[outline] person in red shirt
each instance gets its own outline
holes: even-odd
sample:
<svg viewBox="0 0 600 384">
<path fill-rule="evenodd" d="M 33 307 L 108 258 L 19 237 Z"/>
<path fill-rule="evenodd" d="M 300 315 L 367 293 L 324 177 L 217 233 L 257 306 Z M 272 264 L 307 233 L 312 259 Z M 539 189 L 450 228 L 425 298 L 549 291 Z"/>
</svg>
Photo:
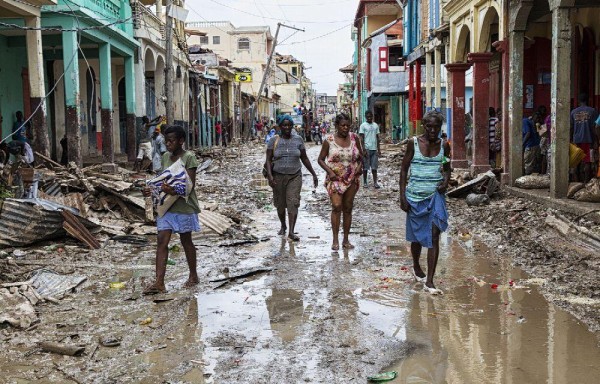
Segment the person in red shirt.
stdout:
<svg viewBox="0 0 600 384">
<path fill-rule="evenodd" d="M 216 126 L 215 124 L 216 140 L 217 141 L 216 144 L 218 145 L 222 145 L 222 137 L 223 139 L 222 132 L 222 125 L 221 121 L 217 121 Z"/>
</svg>

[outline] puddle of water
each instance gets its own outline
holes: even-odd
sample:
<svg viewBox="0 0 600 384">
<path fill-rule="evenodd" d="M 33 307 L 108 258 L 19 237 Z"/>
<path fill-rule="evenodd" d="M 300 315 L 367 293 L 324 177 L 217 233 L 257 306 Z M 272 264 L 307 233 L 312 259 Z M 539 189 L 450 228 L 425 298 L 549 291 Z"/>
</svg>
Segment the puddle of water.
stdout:
<svg viewBox="0 0 600 384">
<path fill-rule="evenodd" d="M 406 383 L 592 383 L 600 376 L 598 339 L 572 316 L 554 305 L 547 303 L 536 285 L 531 284 L 525 289 L 491 290 L 490 283 L 505 284 L 509 281 L 527 277 L 521 270 L 512 267 L 507 259 L 489 257 L 490 250 L 477 241 L 465 250 L 449 238 L 442 250 L 439 269 L 443 271 L 439 278 L 446 293 L 443 297 L 433 298 L 422 293 L 411 294 L 409 302 L 396 301 L 388 295 L 365 295 L 359 301 L 361 310 L 369 313 L 369 323 L 389 336 L 404 338 L 407 342 L 421 347 L 408 357 L 386 368 L 399 372 L 398 382 Z M 476 276 L 489 283 L 481 286 L 467 280 L 471 276 Z M 444 281 L 444 276 L 453 276 L 452 281 Z"/>
</svg>

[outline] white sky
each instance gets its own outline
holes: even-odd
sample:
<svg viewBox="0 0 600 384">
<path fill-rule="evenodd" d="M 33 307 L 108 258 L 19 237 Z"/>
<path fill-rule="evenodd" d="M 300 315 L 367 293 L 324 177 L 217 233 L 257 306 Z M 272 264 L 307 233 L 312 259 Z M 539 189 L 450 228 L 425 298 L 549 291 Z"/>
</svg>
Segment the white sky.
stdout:
<svg viewBox="0 0 600 384">
<path fill-rule="evenodd" d="M 291 54 L 305 63 L 307 76 L 311 79 L 317 92 L 335 95 L 339 84 L 345 81 L 338 69 L 352 63 L 353 44 L 351 37 L 351 27 L 359 0 L 186 0 L 186 7 L 190 11 L 186 21 L 231 21 L 236 27 L 254 25 L 267 25 L 271 27 L 271 32 L 274 36 L 278 22 L 304 29 L 306 32 L 298 32 L 282 27 L 280 32 L 278 45 L 276 51 L 282 54 Z"/>
</svg>

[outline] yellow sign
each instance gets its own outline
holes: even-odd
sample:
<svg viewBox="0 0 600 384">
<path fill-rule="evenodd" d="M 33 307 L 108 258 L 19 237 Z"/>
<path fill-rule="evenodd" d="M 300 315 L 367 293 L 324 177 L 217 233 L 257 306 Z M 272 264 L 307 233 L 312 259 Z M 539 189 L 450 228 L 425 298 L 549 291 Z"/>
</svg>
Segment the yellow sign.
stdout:
<svg viewBox="0 0 600 384">
<path fill-rule="evenodd" d="M 235 81 L 238 82 L 252 82 L 252 74 L 247 72 L 239 72 L 235 74 Z"/>
</svg>

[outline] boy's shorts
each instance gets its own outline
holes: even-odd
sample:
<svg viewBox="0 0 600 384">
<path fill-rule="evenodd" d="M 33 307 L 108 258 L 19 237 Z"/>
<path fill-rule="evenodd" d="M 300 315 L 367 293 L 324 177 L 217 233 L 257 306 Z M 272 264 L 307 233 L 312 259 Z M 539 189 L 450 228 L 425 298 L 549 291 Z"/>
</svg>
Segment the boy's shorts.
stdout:
<svg viewBox="0 0 600 384">
<path fill-rule="evenodd" d="M 161 217 L 157 217 L 157 228 L 158 232 L 168 230 L 179 234 L 183 233 L 196 232 L 200 232 L 200 225 L 197 213 L 189 214 L 168 212 Z"/>
<path fill-rule="evenodd" d="M 377 171 L 378 167 L 378 151 L 376 150 L 367 150 L 367 154 L 363 159 L 363 170 L 367 171 L 370 170 Z"/>
<path fill-rule="evenodd" d="M 152 143 L 150 142 L 141 142 L 139 146 L 139 149 L 137 157 L 138 160 L 142 160 L 143 158 L 152 159 L 153 154 Z"/>
</svg>

